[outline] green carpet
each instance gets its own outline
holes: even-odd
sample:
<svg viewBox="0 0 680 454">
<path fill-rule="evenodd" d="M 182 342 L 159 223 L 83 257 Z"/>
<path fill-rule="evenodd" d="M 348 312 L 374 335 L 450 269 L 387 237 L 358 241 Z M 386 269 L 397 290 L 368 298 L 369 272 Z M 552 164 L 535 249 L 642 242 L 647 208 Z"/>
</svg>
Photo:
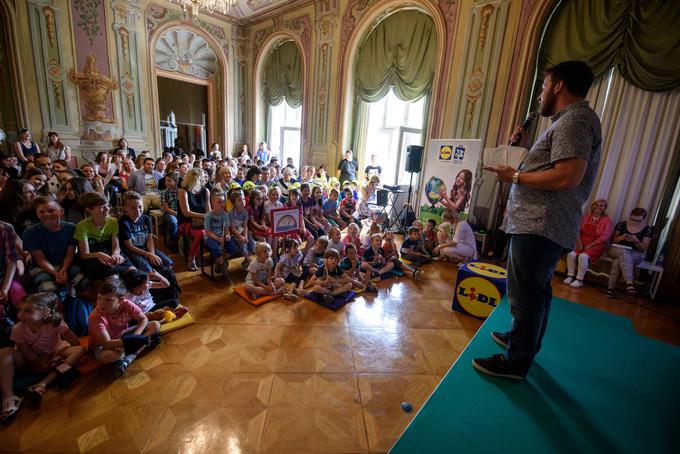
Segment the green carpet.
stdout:
<svg viewBox="0 0 680 454">
<path fill-rule="evenodd" d="M 482 375 L 472 368 L 470 360 L 502 351 L 490 338 L 491 331 L 507 331 L 511 318 L 505 298 L 488 319 L 405 431 L 390 452 L 395 454 L 410 453 L 490 452 L 517 453 L 620 453 L 651 453 L 680 452 L 680 348 L 637 335 L 629 320 L 564 300 L 554 299 L 550 320 L 542 348 L 526 380 L 514 382 Z"/>
</svg>

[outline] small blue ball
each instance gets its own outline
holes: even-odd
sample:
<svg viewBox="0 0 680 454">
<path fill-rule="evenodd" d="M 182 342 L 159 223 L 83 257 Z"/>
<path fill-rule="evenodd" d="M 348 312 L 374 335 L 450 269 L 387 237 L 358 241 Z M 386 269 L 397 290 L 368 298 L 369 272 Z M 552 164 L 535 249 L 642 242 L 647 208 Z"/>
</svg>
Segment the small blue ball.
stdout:
<svg viewBox="0 0 680 454">
<path fill-rule="evenodd" d="M 410 403 L 408 402 L 402 402 L 401 405 L 402 410 L 403 410 L 406 412 L 410 412 L 412 411 L 412 407 Z"/>
</svg>

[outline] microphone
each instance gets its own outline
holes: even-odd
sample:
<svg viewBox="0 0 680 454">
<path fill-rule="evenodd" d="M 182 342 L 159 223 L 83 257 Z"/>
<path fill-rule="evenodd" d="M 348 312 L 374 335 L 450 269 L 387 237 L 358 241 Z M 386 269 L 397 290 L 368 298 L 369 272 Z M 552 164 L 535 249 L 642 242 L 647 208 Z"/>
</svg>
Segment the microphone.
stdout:
<svg viewBox="0 0 680 454">
<path fill-rule="evenodd" d="M 531 125 L 537 117 L 537 114 L 534 112 L 530 112 L 525 119 L 522 125 L 521 126 L 522 129 L 527 130 Z M 509 143 L 509 146 L 515 146 L 519 144 L 522 138 L 522 134 L 520 133 L 518 138 L 514 141 L 511 139 Z"/>
</svg>

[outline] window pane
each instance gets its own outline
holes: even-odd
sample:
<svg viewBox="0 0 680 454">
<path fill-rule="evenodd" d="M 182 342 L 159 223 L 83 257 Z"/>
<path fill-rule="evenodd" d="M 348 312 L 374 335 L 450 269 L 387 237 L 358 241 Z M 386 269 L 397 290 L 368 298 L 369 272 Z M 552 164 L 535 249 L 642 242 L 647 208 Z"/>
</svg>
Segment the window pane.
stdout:
<svg viewBox="0 0 680 454">
<path fill-rule="evenodd" d="M 419 100 L 413 103 L 408 104 L 407 119 L 406 126 L 410 128 L 421 129 L 423 125 L 422 123 L 423 119 L 423 112 L 424 108 L 425 96 Z"/>
<path fill-rule="evenodd" d="M 387 111 L 385 121 L 385 127 L 393 128 L 397 128 L 403 125 L 404 121 L 406 106 L 407 103 L 398 99 L 391 90 L 385 98 L 387 100 L 386 107 Z"/>
<path fill-rule="evenodd" d="M 299 169 L 300 163 L 300 156 L 301 136 L 299 128 L 283 128 L 282 130 L 283 140 L 283 153 L 281 162 L 285 163 L 288 157 L 292 157 L 295 167 Z"/>
<path fill-rule="evenodd" d="M 382 166 L 381 181 L 385 182 L 389 182 L 393 181 L 395 176 L 394 167 L 387 164 L 391 159 L 391 131 L 372 129 L 369 133 L 367 138 L 366 155 L 366 165 L 370 165 L 370 155 L 375 154 L 377 157 L 377 164 Z M 357 178 L 364 179 L 364 169 L 361 169 L 361 171 Z"/>
</svg>

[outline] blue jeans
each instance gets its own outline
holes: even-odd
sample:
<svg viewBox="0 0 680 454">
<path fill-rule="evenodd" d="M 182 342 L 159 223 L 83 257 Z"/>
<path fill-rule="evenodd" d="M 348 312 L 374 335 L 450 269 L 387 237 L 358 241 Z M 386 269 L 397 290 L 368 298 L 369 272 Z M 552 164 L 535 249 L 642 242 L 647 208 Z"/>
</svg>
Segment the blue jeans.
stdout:
<svg viewBox="0 0 680 454">
<path fill-rule="evenodd" d="M 565 251 L 562 247 L 545 237 L 529 234 L 512 235 L 509 247 L 507 293 L 513 318 L 506 355 L 507 360 L 528 371 L 535 356 L 541 348 L 542 339 L 546 330 L 552 298 L 552 289 L 550 283 L 557 262 Z"/>
<path fill-rule="evenodd" d="M 168 213 L 164 213 L 162 217 L 163 225 L 166 235 L 166 240 L 169 240 L 172 244 L 176 244 L 177 240 L 178 228 L 178 222 L 176 216 Z"/>
<path fill-rule="evenodd" d="M 209 250 L 214 257 L 221 257 L 225 252 L 230 255 L 232 255 L 238 251 L 237 244 L 235 240 L 230 239 L 229 241 L 225 241 L 222 245 L 217 241 L 207 236 L 206 241 L 206 245 Z"/>
<path fill-rule="evenodd" d="M 140 270 L 148 273 L 155 269 L 159 271 L 164 268 L 168 268 L 173 265 L 173 261 L 169 257 L 159 250 L 155 248 L 155 254 L 162 260 L 162 264 L 159 266 L 152 266 L 146 257 L 139 255 L 133 253 L 129 251 L 126 252 L 129 259 L 136 268 Z"/>
</svg>

